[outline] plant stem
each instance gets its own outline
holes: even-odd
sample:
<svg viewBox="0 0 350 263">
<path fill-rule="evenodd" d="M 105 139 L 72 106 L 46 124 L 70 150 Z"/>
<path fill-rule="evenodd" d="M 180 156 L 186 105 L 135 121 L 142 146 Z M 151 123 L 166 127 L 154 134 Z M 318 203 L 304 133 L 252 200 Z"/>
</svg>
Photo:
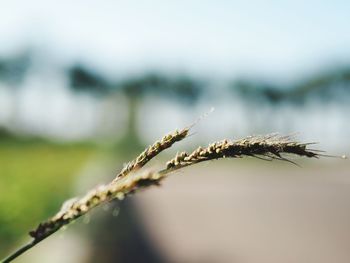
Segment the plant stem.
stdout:
<svg viewBox="0 0 350 263">
<path fill-rule="evenodd" d="M 48 234 L 44 237 L 40 239 L 34 239 L 28 243 L 22 246 L 15 251 L 4 259 L 0 261 L 0 263 L 7 263 L 11 262 L 18 257 L 30 249 L 35 246 L 39 243 L 59 230 L 60 229 L 56 229 Z"/>
<path fill-rule="evenodd" d="M 1 263 L 8 263 L 12 261 L 34 246 L 38 243 L 34 240 L 24 245 L 10 255 L 8 257 L 1 261 Z"/>
</svg>

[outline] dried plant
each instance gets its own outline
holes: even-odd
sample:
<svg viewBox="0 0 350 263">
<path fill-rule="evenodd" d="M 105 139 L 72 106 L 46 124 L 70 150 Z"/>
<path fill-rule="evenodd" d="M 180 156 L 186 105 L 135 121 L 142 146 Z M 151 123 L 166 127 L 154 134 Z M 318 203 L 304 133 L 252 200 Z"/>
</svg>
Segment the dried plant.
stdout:
<svg viewBox="0 0 350 263">
<path fill-rule="evenodd" d="M 226 140 L 221 141 L 210 144 L 207 148 L 198 147 L 197 149 L 190 154 L 183 152 L 177 154 L 176 157 L 167 162 L 167 169 L 175 170 L 194 164 L 205 161 L 223 158 L 237 158 L 245 156 L 249 156 L 259 158 L 266 158 L 263 160 L 270 160 L 275 159 L 292 162 L 288 159 L 284 158 L 281 154 L 294 154 L 300 156 L 313 157 L 317 157 L 321 154 L 316 153 L 316 150 L 309 150 L 305 147 L 311 143 L 301 143 L 294 141 L 292 141 L 290 136 L 280 136 L 276 134 L 271 135 L 261 136 L 252 136 L 233 142 Z"/>
<path fill-rule="evenodd" d="M 165 136 L 142 152 L 137 158 L 126 165 L 111 183 L 97 187 L 89 192 L 81 198 L 72 200 L 69 204 L 65 203 L 60 211 L 54 216 L 46 221 L 39 224 L 38 227 L 29 233 L 32 238 L 32 241 L 19 249 L 2 262 L 9 262 L 16 258 L 20 255 L 64 226 L 87 213 L 92 209 L 97 206 L 115 199 L 122 200 L 126 196 L 137 191 L 138 189 L 150 186 L 158 183 L 173 171 L 201 162 L 223 158 L 239 158 L 249 156 L 269 160 L 275 159 L 285 161 L 291 161 L 283 156 L 283 154 L 292 154 L 303 157 L 317 157 L 322 156 L 319 151 L 307 149 L 308 143 L 301 143 L 292 140 L 291 136 L 266 135 L 268 136 L 252 136 L 236 141 L 231 141 L 225 140 L 213 143 L 206 148 L 199 147 L 190 154 L 183 152 L 179 153 L 172 159 L 166 163 L 166 168 L 159 171 L 145 170 L 147 171 L 139 171 L 143 166 L 162 151 L 171 147 L 174 143 L 183 140 L 188 134 L 190 128 L 185 128 L 180 131 L 176 131 Z"/>
<path fill-rule="evenodd" d="M 120 177 L 123 177 L 132 171 L 135 171 L 141 168 L 148 162 L 157 155 L 164 150 L 171 147 L 174 143 L 183 140 L 188 134 L 190 128 L 188 127 L 186 128 L 185 128 L 180 131 L 176 130 L 175 132 L 167 134 L 161 139 L 157 141 L 152 145 L 147 148 L 134 160 L 128 163 L 116 177 L 113 181 L 117 181 Z"/>
</svg>

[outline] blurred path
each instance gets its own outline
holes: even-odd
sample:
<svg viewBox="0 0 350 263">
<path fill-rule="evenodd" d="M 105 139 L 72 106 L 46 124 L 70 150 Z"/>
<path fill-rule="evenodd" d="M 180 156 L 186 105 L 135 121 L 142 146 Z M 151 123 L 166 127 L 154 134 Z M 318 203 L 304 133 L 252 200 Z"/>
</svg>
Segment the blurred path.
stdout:
<svg viewBox="0 0 350 263">
<path fill-rule="evenodd" d="M 330 162 L 314 161 L 303 164 L 303 168 L 284 163 L 224 160 L 219 162 L 205 164 L 189 168 L 165 181 L 162 187 L 145 191 L 135 197 L 140 213 L 145 219 L 145 225 L 151 238 L 172 262 L 243 262 L 270 263 L 288 262 L 309 263 L 350 262 L 350 166 L 348 161 L 334 163 Z"/>
</svg>

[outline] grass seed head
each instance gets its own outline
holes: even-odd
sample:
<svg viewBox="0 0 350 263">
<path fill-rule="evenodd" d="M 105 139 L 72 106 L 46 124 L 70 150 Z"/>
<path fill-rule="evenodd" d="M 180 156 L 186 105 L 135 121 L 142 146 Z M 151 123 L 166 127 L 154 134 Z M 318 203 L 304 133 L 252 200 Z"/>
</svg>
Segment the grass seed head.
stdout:
<svg viewBox="0 0 350 263">
<path fill-rule="evenodd" d="M 167 134 L 157 141 L 152 145 L 147 148 L 134 160 L 128 163 L 116 177 L 113 181 L 117 181 L 120 178 L 125 176 L 132 171 L 135 171 L 141 168 L 148 162 L 164 150 L 171 147 L 173 144 L 184 139 L 188 134 L 189 130 L 189 128 L 185 128 L 181 130 L 176 130 L 175 132 Z"/>
</svg>

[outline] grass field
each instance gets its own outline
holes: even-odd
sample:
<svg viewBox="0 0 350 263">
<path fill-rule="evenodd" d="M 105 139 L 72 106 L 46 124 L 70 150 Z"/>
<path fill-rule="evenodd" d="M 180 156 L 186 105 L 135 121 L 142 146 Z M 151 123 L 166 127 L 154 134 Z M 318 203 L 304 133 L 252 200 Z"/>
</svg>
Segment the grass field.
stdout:
<svg viewBox="0 0 350 263">
<path fill-rule="evenodd" d="M 13 140 L 4 140 L 0 142 L 0 253 L 2 254 L 17 242 L 19 242 L 23 236 L 39 222 L 56 212 L 62 201 L 70 197 L 72 194 L 71 184 L 78 172 L 86 162 L 96 151 L 95 147 L 83 145 L 62 145 L 45 142 L 20 142 Z"/>
</svg>

